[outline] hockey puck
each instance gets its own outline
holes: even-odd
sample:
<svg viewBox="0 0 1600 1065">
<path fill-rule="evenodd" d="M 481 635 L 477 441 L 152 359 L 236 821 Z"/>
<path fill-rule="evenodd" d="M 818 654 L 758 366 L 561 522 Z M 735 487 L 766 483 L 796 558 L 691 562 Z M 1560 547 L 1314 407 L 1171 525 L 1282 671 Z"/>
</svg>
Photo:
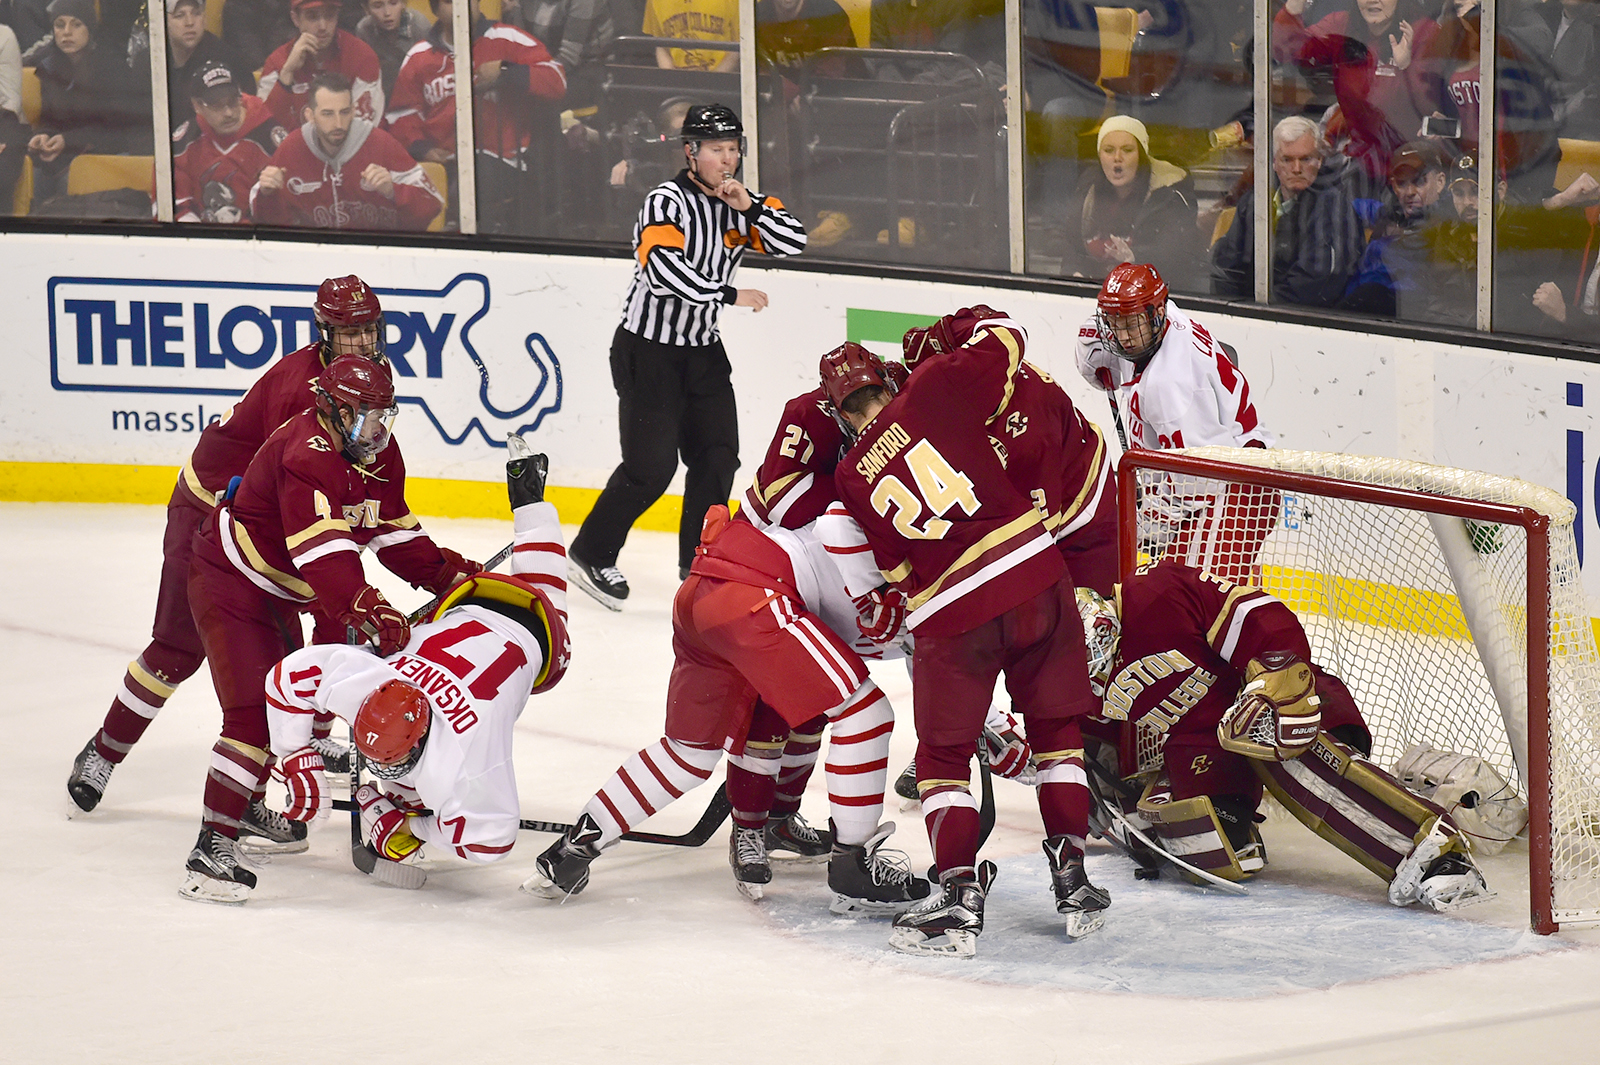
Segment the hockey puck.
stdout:
<svg viewBox="0 0 1600 1065">
<path fill-rule="evenodd" d="M 1160 878 L 1160 870 L 1155 868 L 1149 868 L 1139 867 L 1135 869 L 1135 878 L 1138 880 L 1155 880 Z"/>
</svg>

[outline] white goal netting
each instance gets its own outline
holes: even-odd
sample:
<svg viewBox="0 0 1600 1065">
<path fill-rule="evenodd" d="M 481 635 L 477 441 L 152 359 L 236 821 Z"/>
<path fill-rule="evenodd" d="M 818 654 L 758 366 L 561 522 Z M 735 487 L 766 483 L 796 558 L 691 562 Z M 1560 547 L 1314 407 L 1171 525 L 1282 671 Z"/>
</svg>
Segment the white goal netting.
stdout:
<svg viewBox="0 0 1600 1065">
<path fill-rule="evenodd" d="M 1519 480 L 1401 460 L 1262 449 L 1206 448 L 1124 455 L 1122 470 L 1137 483 L 1136 533 L 1140 560 L 1174 558 L 1239 583 L 1260 585 L 1298 612 L 1318 662 L 1347 682 L 1374 735 L 1373 760 L 1388 769 L 1414 743 L 1481 756 L 1513 784 L 1530 806 L 1529 845 L 1533 924 L 1545 932 L 1561 922 L 1600 921 L 1600 655 L 1580 580 L 1570 501 L 1554 492 Z M 1544 633 L 1529 630 L 1530 590 L 1548 619 Z M 1538 550 L 1548 530 L 1548 563 L 1530 570 L 1530 544 Z"/>
</svg>

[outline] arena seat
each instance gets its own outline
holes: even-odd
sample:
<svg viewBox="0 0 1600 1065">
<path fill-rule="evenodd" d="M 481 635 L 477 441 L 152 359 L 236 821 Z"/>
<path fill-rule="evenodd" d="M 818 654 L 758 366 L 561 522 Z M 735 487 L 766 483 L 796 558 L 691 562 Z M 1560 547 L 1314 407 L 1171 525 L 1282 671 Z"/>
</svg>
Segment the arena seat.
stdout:
<svg viewBox="0 0 1600 1065">
<path fill-rule="evenodd" d="M 22 72 L 21 90 L 24 119 L 31 126 L 37 126 L 42 108 L 42 92 L 36 68 L 31 67 L 23 67 Z"/>
<path fill-rule="evenodd" d="M 17 217 L 27 216 L 31 205 L 33 187 L 33 166 L 31 157 L 25 157 L 23 163 L 14 192 L 13 201 L 13 215 Z"/>
<path fill-rule="evenodd" d="M 124 188 L 147 192 L 151 188 L 154 163 L 153 156 L 115 155 L 101 155 L 85 153 L 72 160 L 68 172 L 67 192 L 70 196 Z"/>
<path fill-rule="evenodd" d="M 425 173 L 444 198 L 446 205 L 449 201 L 448 172 L 442 163 L 425 161 L 420 164 Z M 441 206 L 440 210 L 427 227 L 427 232 L 439 232 L 443 230 L 447 210 L 446 206 Z"/>
<path fill-rule="evenodd" d="M 222 35 L 224 0 L 206 0 L 204 11 L 204 29 L 220 39 Z"/>
<path fill-rule="evenodd" d="M 1558 189 L 1564 190 L 1577 178 L 1580 173 L 1587 172 L 1600 181 L 1600 142 L 1562 138 L 1559 142 L 1561 153 L 1555 184 Z"/>
</svg>

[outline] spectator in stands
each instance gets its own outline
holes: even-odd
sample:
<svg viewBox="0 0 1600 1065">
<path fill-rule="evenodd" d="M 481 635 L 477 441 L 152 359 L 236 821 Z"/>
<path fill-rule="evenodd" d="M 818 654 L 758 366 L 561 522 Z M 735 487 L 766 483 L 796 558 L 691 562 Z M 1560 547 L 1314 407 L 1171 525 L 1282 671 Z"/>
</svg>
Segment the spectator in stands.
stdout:
<svg viewBox="0 0 1600 1065">
<path fill-rule="evenodd" d="M 299 32 L 291 19 L 290 0 L 226 0 L 222 15 L 222 38 L 253 71 L 263 68 L 269 56 L 283 42 L 297 36 Z M 363 14 L 361 3 L 353 2 L 340 10 L 339 27 L 353 32 Z"/>
<path fill-rule="evenodd" d="M 551 206 L 536 181 L 552 168 L 538 164 L 559 143 L 557 117 L 551 102 L 563 98 L 566 84 L 562 68 L 539 42 L 520 29 L 482 17 L 476 0 L 468 0 L 473 36 L 472 48 L 478 218 L 481 232 L 500 233 L 531 232 L 536 213 Z M 436 20 L 425 41 L 408 56 L 396 83 L 395 96 L 386 120 L 390 129 L 415 159 L 453 164 L 456 144 L 453 4 L 448 0 L 431 0 Z"/>
<path fill-rule="evenodd" d="M 313 79 L 302 126 L 292 131 L 278 148 L 269 165 L 262 169 L 250 195 L 250 210 L 257 223 L 343 229 L 423 231 L 444 206 L 444 199 L 423 171 L 394 137 L 355 113 L 353 86 L 347 76 L 327 71 Z"/>
<path fill-rule="evenodd" d="M 67 172 L 72 160 L 81 154 L 149 154 L 152 144 L 147 73 L 141 90 L 129 68 L 125 54 L 97 47 L 95 35 L 97 25 L 94 0 L 53 0 L 48 9 L 52 19 L 52 41 L 41 52 L 37 70 L 41 89 L 41 114 L 27 147 L 34 160 L 34 210 L 49 198 L 65 191 Z"/>
<path fill-rule="evenodd" d="M 1323 15 L 1324 5 L 1317 6 L 1318 19 L 1308 27 L 1302 19 L 1308 0 L 1287 0 L 1275 16 L 1271 40 L 1275 62 L 1295 64 L 1310 76 L 1324 70 L 1332 74 L 1335 97 L 1349 137 L 1343 151 L 1361 166 L 1351 176 L 1358 179 L 1356 196 L 1377 196 L 1384 186 L 1392 152 L 1403 143 L 1419 135 L 1423 114 L 1415 101 L 1421 98 L 1416 57 L 1431 44 L 1438 28 L 1434 20 L 1425 16 L 1418 0 L 1352 0 Z"/>
<path fill-rule="evenodd" d="M 308 101 L 311 82 L 321 73 L 339 73 L 351 80 L 357 117 L 377 125 L 385 115 L 385 97 L 379 60 L 371 47 L 353 33 L 339 27 L 339 0 L 290 0 L 291 16 L 297 35 L 276 49 L 263 65 L 258 92 L 285 126 L 294 126 Z"/>
<path fill-rule="evenodd" d="M 371 47 L 378 57 L 382 76 L 382 84 L 386 99 L 392 97 L 397 76 L 407 54 L 428 35 L 431 23 L 404 0 L 366 0 L 366 12 L 357 25 L 355 33 Z"/>
<path fill-rule="evenodd" d="M 23 64 L 31 66 L 37 62 L 37 54 L 30 57 L 29 53 L 49 42 L 52 36 L 51 19 L 46 10 L 48 0 L 0 0 L 0 21 L 12 29 L 18 41 Z"/>
<path fill-rule="evenodd" d="M 246 224 L 253 221 L 250 212 L 250 191 L 288 133 L 259 98 L 243 91 L 235 72 L 222 62 L 207 61 L 193 74 L 183 94 L 193 108 L 190 120 L 174 130 L 173 185 L 176 221 L 221 224 Z"/>
<path fill-rule="evenodd" d="M 171 127 L 174 132 L 194 115 L 190 102 L 190 86 L 199 69 L 210 64 L 221 64 L 231 72 L 233 83 L 238 90 L 253 94 L 255 90 L 253 67 L 237 56 L 231 47 L 205 29 L 206 0 L 166 0 L 169 103 Z"/>
<path fill-rule="evenodd" d="M 1299 115 L 1284 118 L 1273 128 L 1272 257 L 1270 283 L 1274 301 L 1330 308 L 1340 300 L 1364 253 L 1365 237 L 1337 163 L 1327 164 L 1327 150 L 1315 123 Z M 1232 225 L 1213 250 L 1212 294 L 1241 299 L 1254 298 L 1254 196 L 1241 196 Z"/>
<path fill-rule="evenodd" d="M 997 89 L 1005 85 L 1004 3 L 994 0 L 873 0 L 870 11 L 870 41 L 873 48 L 951 52 L 968 57 L 981 68 L 983 80 Z M 973 82 L 974 75 L 970 67 L 920 61 L 891 63 L 879 60 L 873 63 L 874 76 L 883 80 L 947 83 Z"/>
<path fill-rule="evenodd" d="M 1387 318 L 1399 317 L 1399 304 L 1404 299 L 1412 308 L 1425 283 L 1431 259 L 1449 242 L 1436 231 L 1456 218 L 1451 202 L 1439 203 L 1447 187 L 1450 162 L 1444 148 L 1435 140 L 1412 140 L 1395 152 L 1389 169 L 1390 194 L 1385 203 L 1385 212 L 1338 308 Z M 1407 314 L 1414 321 L 1420 315 Z"/>
<path fill-rule="evenodd" d="M 1563 338 L 1576 340 L 1592 345 L 1600 344 L 1600 225 L 1591 222 L 1587 231 L 1582 260 L 1575 285 L 1568 287 L 1554 281 L 1546 281 L 1539 285 L 1533 297 L 1534 306 L 1550 323 L 1544 332 Z M 1570 304 L 1564 293 L 1569 290 L 1573 293 Z"/>
<path fill-rule="evenodd" d="M 1173 289 L 1194 290 L 1200 281 L 1198 267 L 1200 251 L 1194 183 L 1185 170 L 1151 155 L 1145 124 L 1127 116 L 1115 116 L 1102 122 L 1095 139 L 1100 166 L 1090 170 L 1080 182 L 1066 226 L 1067 235 L 1062 258 L 1062 274 L 1100 279 L 1114 266 L 1126 262 L 1154 264 Z"/>
<path fill-rule="evenodd" d="M 1600 139 L 1600 0 L 1548 0 L 1534 8 L 1535 16 L 1541 19 L 1550 31 L 1550 45 L 1543 55 L 1554 71 L 1558 91 L 1557 120 L 1563 137 L 1592 140 Z"/>
<path fill-rule="evenodd" d="M 609 0 L 502 0 L 501 21 L 524 30 L 541 43 L 561 63 L 567 79 L 566 103 L 570 109 L 583 110 L 597 105 L 607 47 L 623 25 L 615 16 Z M 639 19 L 619 32 L 638 33 Z"/>
<path fill-rule="evenodd" d="M 24 119 L 21 91 L 22 66 L 20 49 L 15 35 L 9 26 L 0 24 L 0 216 L 12 216 L 15 190 L 32 133 Z"/>
<path fill-rule="evenodd" d="M 759 59 L 775 71 L 792 75 L 804 59 L 827 47 L 853 47 L 857 43 L 848 16 L 835 0 L 759 0 L 756 9 L 756 51 Z M 843 72 L 843 59 L 828 63 L 829 69 L 820 72 L 828 76 L 840 76 Z"/>
<path fill-rule="evenodd" d="M 644 35 L 685 40 L 739 42 L 738 0 L 647 0 L 642 27 Z M 737 71 L 738 51 L 668 48 L 657 47 L 656 54 L 658 67 L 719 71 Z"/>
</svg>

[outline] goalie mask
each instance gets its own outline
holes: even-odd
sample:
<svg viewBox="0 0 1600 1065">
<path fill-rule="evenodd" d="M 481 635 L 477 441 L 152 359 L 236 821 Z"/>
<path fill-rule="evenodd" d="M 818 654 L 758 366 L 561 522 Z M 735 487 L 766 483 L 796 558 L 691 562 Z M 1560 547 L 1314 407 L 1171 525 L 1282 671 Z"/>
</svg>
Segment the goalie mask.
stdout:
<svg viewBox="0 0 1600 1065">
<path fill-rule="evenodd" d="M 1156 269 L 1148 264 L 1123 263 L 1114 268 L 1106 277 L 1098 297 L 1098 331 L 1101 339 L 1114 354 L 1141 365 L 1155 354 L 1164 339 L 1168 326 L 1166 310 L 1169 288 Z"/>
<path fill-rule="evenodd" d="M 388 780 L 398 779 L 414 768 L 423 750 L 431 719 L 430 709 L 425 696 L 419 688 L 396 677 L 386 681 L 367 696 L 356 713 L 352 726 L 354 745 L 368 761 L 370 770 L 378 777 Z"/>
<path fill-rule="evenodd" d="M 1091 589 L 1077 588 L 1077 604 L 1084 630 L 1091 690 L 1102 699 L 1114 670 L 1119 648 L 1121 631 L 1120 621 L 1114 604 Z"/>
<path fill-rule="evenodd" d="M 822 388 L 827 399 L 829 412 L 844 434 L 847 441 L 853 442 L 859 435 L 858 431 L 841 412 L 859 413 L 862 400 L 856 393 L 869 388 L 880 389 L 888 398 L 897 394 L 903 377 L 894 373 L 881 357 L 854 342 L 847 342 L 822 357 L 819 368 Z M 856 406 L 850 406 L 853 398 Z"/>
<path fill-rule="evenodd" d="M 360 355 L 376 361 L 385 361 L 386 339 L 385 321 L 379 300 L 371 288 L 355 274 L 327 279 L 319 287 L 313 307 L 314 320 L 323 346 L 323 358 L 326 363 L 342 355 Z"/>
<path fill-rule="evenodd" d="M 344 355 L 333 360 L 318 377 L 315 388 L 317 408 L 339 437 L 344 456 L 352 463 L 368 463 L 388 446 L 392 424 L 397 411 L 391 374 L 387 363 L 378 363 L 357 355 Z"/>
</svg>

